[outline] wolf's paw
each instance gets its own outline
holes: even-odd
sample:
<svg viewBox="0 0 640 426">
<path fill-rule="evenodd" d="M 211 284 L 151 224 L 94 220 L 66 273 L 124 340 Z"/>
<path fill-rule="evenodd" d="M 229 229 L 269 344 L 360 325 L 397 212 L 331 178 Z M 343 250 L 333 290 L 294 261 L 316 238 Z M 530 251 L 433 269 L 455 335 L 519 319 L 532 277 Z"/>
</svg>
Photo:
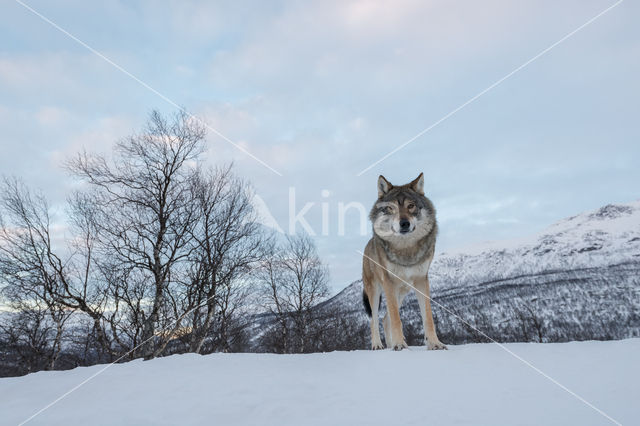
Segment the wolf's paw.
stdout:
<svg viewBox="0 0 640 426">
<path fill-rule="evenodd" d="M 427 344 L 427 350 L 447 350 L 448 348 L 444 344 L 439 341 L 431 342 L 432 341 L 427 341 L 426 346 Z"/>
<path fill-rule="evenodd" d="M 401 341 L 403 342 L 396 343 L 391 346 L 394 351 L 399 351 L 405 349 L 409 348 L 408 347 L 406 343 L 407 342 Z"/>
<path fill-rule="evenodd" d="M 380 341 L 373 343 L 372 344 L 372 350 L 382 350 L 384 347 Z"/>
</svg>

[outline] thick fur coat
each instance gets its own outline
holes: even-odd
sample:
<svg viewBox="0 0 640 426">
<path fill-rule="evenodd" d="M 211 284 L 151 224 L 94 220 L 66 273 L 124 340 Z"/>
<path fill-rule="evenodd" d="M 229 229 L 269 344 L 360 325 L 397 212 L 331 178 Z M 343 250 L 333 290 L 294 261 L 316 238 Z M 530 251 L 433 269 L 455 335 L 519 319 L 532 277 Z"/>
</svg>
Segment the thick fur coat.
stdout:
<svg viewBox="0 0 640 426">
<path fill-rule="evenodd" d="M 383 349 L 379 331 L 378 314 L 381 297 L 383 293 L 387 304 L 387 312 L 383 320 L 384 336 L 388 347 L 399 350 L 407 347 L 403 333 L 399 310 L 405 296 L 412 290 L 416 291 L 422 317 L 427 349 L 446 349 L 437 336 L 433 320 L 429 287 L 428 271 L 434 255 L 437 230 L 436 212 L 432 203 L 424 194 L 424 178 L 422 172 L 418 178 L 406 185 L 394 186 L 381 175 L 378 180 L 378 197 L 369 215 L 373 225 L 373 236 L 365 248 L 363 259 L 363 300 L 367 313 L 371 315 L 371 339 L 372 349 Z"/>
</svg>

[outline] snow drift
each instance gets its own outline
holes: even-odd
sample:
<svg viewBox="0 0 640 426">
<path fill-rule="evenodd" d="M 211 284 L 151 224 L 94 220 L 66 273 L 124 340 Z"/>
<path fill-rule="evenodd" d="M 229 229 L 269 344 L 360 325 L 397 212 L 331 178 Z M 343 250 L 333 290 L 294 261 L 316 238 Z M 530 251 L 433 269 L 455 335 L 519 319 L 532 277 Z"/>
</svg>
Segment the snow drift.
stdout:
<svg viewBox="0 0 640 426">
<path fill-rule="evenodd" d="M 176 355 L 145 362 L 140 360 L 112 366 L 31 420 L 29 425 L 218 425 L 423 425 L 427 424 L 450 425 L 606 425 L 614 422 L 578 399 L 494 344 L 451 346 L 449 351 L 429 351 L 416 347 L 401 352 L 385 351 L 361 351 L 298 355 L 248 354 Z M 616 421 L 625 424 L 636 424 L 640 414 L 640 368 L 637 363 L 640 350 L 640 338 L 621 341 L 550 344 L 506 344 L 507 348 L 525 359 Z M 103 367 L 93 366 L 69 371 L 41 372 L 17 378 L 0 379 L 0 425 L 18 424 Z"/>
</svg>

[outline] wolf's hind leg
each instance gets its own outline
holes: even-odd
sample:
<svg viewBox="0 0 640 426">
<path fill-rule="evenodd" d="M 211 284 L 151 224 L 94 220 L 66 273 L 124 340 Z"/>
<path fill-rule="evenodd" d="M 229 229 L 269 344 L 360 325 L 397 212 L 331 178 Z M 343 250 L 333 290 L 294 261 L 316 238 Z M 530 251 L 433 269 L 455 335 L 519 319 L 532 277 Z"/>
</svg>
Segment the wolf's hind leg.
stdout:
<svg viewBox="0 0 640 426">
<path fill-rule="evenodd" d="M 371 320 L 370 324 L 371 328 L 371 344 L 373 350 L 383 349 L 379 329 L 379 308 L 381 295 L 380 286 L 376 285 L 374 281 L 366 287 L 366 292 L 371 310 Z"/>
</svg>

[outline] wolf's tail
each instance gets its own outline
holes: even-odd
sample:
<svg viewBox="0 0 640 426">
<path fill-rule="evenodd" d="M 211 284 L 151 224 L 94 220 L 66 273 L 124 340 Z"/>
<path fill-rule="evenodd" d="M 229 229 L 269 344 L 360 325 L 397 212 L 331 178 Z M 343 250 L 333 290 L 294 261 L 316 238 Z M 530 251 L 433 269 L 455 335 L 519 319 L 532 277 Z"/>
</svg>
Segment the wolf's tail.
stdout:
<svg viewBox="0 0 640 426">
<path fill-rule="evenodd" d="M 372 315 L 372 311 L 368 296 L 364 290 L 363 291 L 363 304 L 366 312 L 369 317 L 373 316 Z M 382 295 L 380 295 L 379 306 L 380 304 L 382 299 Z"/>
</svg>

